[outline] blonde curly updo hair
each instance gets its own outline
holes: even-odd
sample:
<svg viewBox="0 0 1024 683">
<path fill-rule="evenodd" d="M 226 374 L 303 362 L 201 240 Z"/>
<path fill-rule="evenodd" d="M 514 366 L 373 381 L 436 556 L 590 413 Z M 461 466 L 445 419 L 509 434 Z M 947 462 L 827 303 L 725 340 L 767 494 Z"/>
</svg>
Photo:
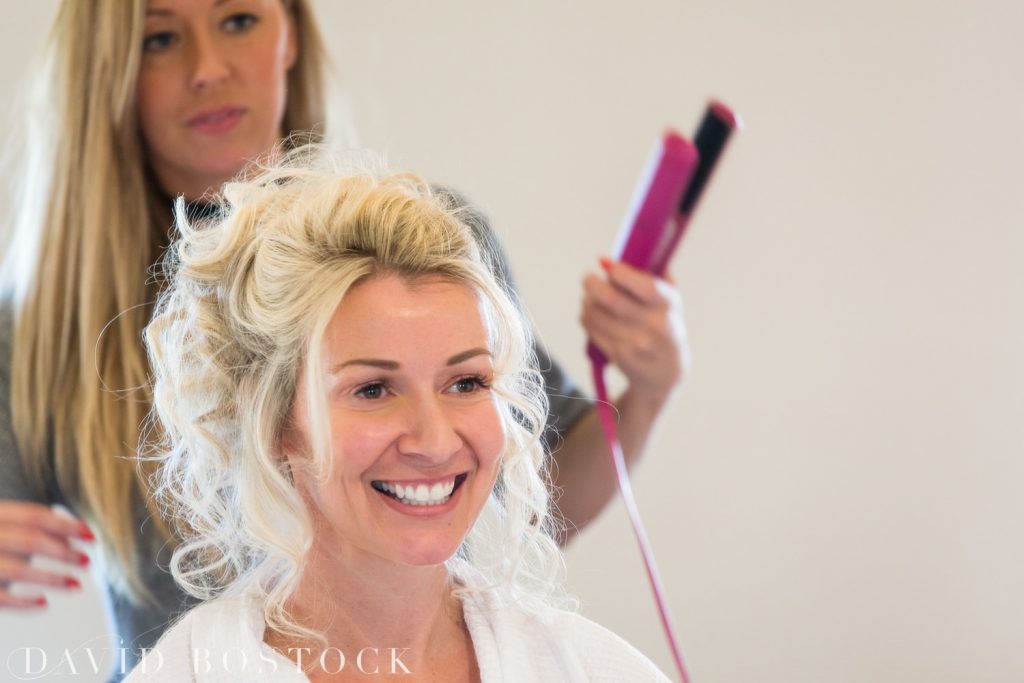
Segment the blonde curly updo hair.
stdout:
<svg viewBox="0 0 1024 683">
<path fill-rule="evenodd" d="M 557 599 L 563 564 L 550 530 L 548 480 L 541 438 L 548 406 L 532 349 L 530 329 L 512 293 L 495 278 L 489 256 L 467 224 L 466 209 L 412 173 L 382 171 L 380 165 L 335 156 L 315 147 L 303 147 L 266 166 L 249 179 L 224 185 L 220 214 L 197 224 L 191 223 L 180 199 L 176 209 L 178 240 L 164 260 L 166 286 L 145 333 L 153 374 L 154 410 L 144 457 L 159 461 L 153 490 L 183 540 L 174 553 L 171 568 L 176 581 L 189 593 L 205 600 L 221 594 L 254 594 L 263 600 L 267 625 L 280 633 L 317 635 L 291 620 L 284 605 L 298 584 L 313 535 L 310 519 L 279 448 L 302 372 L 309 391 L 312 472 L 326 479 L 331 463 L 321 352 L 327 324 L 348 289 L 366 278 L 390 274 L 409 281 L 424 277 L 441 278 L 468 286 L 479 297 L 494 364 L 493 388 L 506 436 L 498 483 L 458 552 L 447 562 L 451 577 L 482 576 L 484 583 L 460 581 L 457 590 L 496 589 L 521 604 L 540 605 Z"/>
</svg>

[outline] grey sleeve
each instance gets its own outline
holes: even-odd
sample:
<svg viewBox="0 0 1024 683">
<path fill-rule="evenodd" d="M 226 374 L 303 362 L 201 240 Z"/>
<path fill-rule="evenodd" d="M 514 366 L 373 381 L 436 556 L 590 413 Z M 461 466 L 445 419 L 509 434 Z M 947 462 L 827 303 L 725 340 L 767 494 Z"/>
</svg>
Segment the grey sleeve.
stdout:
<svg viewBox="0 0 1024 683">
<path fill-rule="evenodd" d="M 564 436 L 592 407 L 591 401 L 581 392 L 572 379 L 559 365 L 539 342 L 535 341 L 535 350 L 549 402 L 549 412 L 544 437 L 548 452 L 556 450 Z M 453 203 L 464 211 L 464 219 L 474 233 L 481 246 L 491 260 L 492 269 L 496 277 L 507 285 L 512 292 L 517 291 L 505 252 L 485 215 L 454 191 L 446 188 L 437 188 L 438 193 L 451 199 Z"/>
<path fill-rule="evenodd" d="M 12 500 L 46 502 L 44 494 L 30 484 L 22 465 L 21 459 L 15 442 L 11 417 L 11 339 L 13 328 L 13 313 L 9 305 L 4 304 L 0 306 L 0 500 Z"/>
</svg>

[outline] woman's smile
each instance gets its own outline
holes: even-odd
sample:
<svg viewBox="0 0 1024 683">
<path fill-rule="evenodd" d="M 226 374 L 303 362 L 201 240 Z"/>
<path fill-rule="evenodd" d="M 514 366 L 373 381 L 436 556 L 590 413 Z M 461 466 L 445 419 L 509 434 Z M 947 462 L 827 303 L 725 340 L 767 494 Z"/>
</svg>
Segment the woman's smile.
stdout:
<svg viewBox="0 0 1024 683">
<path fill-rule="evenodd" d="M 432 480 L 410 481 L 403 482 L 375 480 L 371 482 L 372 488 L 379 493 L 387 505 L 400 513 L 416 517 L 431 517 L 444 515 L 449 512 L 458 504 L 461 487 L 470 473 L 461 473 L 456 475 Z"/>
</svg>

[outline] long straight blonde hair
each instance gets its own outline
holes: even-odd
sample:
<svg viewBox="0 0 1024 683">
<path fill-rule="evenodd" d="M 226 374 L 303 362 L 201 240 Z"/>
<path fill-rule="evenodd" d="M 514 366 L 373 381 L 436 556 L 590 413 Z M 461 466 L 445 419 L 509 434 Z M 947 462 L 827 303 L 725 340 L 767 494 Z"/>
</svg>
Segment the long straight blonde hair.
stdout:
<svg viewBox="0 0 1024 683">
<path fill-rule="evenodd" d="M 34 80 L 25 154 L 18 160 L 20 204 L 2 270 L 3 294 L 14 308 L 11 391 L 13 429 L 23 464 L 39 494 L 52 482 L 97 531 L 112 569 L 112 584 L 139 603 L 150 594 L 140 577 L 142 563 L 155 561 L 137 546 L 137 513 L 144 503 L 164 540 L 174 541 L 146 490 L 147 472 L 137 470 L 135 456 L 141 423 L 149 410 L 148 363 L 140 338 L 158 292 L 148 274 L 165 247 L 172 221 L 170 202 L 148 172 L 136 114 L 136 82 L 141 60 L 146 0 L 63 0 L 51 31 L 41 73 Z M 288 97 L 281 132 L 322 132 L 324 50 L 307 0 L 281 0 L 292 15 L 300 54 L 288 77 Z"/>
</svg>

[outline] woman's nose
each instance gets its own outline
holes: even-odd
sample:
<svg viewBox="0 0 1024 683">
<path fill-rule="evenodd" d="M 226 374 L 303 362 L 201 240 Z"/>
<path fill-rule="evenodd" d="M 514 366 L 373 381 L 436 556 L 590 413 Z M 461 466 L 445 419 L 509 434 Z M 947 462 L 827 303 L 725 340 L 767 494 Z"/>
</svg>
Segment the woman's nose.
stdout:
<svg viewBox="0 0 1024 683">
<path fill-rule="evenodd" d="M 408 404 L 408 417 L 402 433 L 398 440 L 399 451 L 404 455 L 415 456 L 439 464 L 446 462 L 462 448 L 463 441 L 454 424 L 450 409 L 443 405 L 442 399 L 434 396 L 422 399 L 410 400 Z"/>
<path fill-rule="evenodd" d="M 222 48 L 214 37 L 203 31 L 194 31 L 192 37 L 190 75 L 190 85 L 194 90 L 207 89 L 220 83 L 228 77 L 230 70 L 227 60 Z"/>
</svg>

